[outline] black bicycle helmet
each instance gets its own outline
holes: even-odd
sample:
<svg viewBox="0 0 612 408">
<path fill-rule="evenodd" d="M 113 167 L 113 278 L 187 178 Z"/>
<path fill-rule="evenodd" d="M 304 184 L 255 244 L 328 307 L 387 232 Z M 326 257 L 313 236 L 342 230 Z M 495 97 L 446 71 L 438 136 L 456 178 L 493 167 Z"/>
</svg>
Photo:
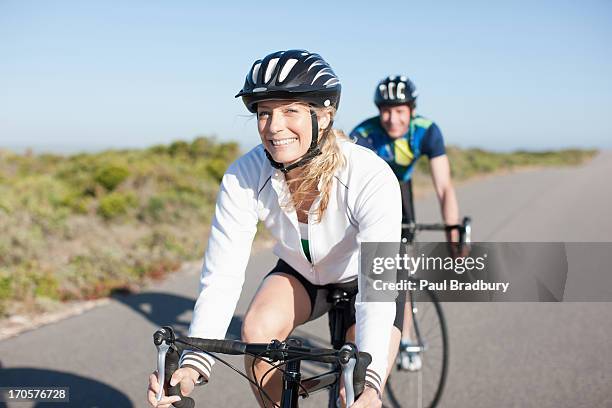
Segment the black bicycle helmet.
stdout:
<svg viewBox="0 0 612 408">
<path fill-rule="evenodd" d="M 330 66 L 320 55 L 303 50 L 289 50 L 276 52 L 254 62 L 246 77 L 244 85 L 236 97 L 241 97 L 248 110 L 253 113 L 257 113 L 257 103 L 266 100 L 299 100 L 318 107 L 327 107 L 332 106 L 338 108 L 342 85 Z M 285 172 L 305 164 L 320 153 L 318 135 L 318 123 L 316 114 L 311 108 L 312 128 L 312 140 L 308 151 L 298 162 L 286 167 L 281 163 L 275 162 L 266 150 L 266 155 L 273 166 Z"/>
<path fill-rule="evenodd" d="M 397 76 L 390 76 L 380 81 L 376 89 L 374 97 L 374 102 L 378 107 L 385 106 L 391 106 L 407 104 L 413 109 L 416 105 L 417 93 L 415 85 L 405 76 L 395 75 Z"/>
<path fill-rule="evenodd" d="M 274 99 L 298 99 L 314 105 L 322 107 L 333 106 L 337 108 L 340 99 L 341 87 L 339 80 L 327 62 L 319 55 L 303 50 L 289 50 L 272 53 L 260 60 L 255 61 L 246 77 L 245 84 L 236 97 L 242 97 L 244 103 L 249 111 L 255 113 L 257 109 L 256 104 L 260 101 Z"/>
</svg>

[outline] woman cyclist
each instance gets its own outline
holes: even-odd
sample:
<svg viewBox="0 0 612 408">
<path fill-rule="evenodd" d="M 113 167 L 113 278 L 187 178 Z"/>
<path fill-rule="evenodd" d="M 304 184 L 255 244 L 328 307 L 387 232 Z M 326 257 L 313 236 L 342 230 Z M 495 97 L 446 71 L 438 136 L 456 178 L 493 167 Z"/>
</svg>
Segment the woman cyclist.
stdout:
<svg viewBox="0 0 612 408">
<path fill-rule="evenodd" d="M 246 268 L 258 220 L 262 221 L 277 241 L 274 250 L 279 262 L 263 280 L 246 313 L 242 329 L 243 342 L 268 342 L 274 339 L 285 339 L 297 326 L 325 314 L 330 308 L 325 295 L 332 287 L 341 287 L 353 295 L 353 308 L 347 338 L 356 342 L 359 349 L 373 355 L 366 377 L 366 389 L 352 407 L 380 407 L 382 390 L 398 346 L 404 309 L 391 302 L 362 302 L 357 291 L 359 248 L 360 242 L 399 242 L 401 217 L 400 189 L 393 173 L 386 163 L 369 150 L 353 143 L 341 132 L 332 128 L 341 90 L 340 82 L 327 62 L 318 55 L 302 50 L 289 50 L 271 54 L 253 64 L 239 93 L 248 110 L 256 114 L 261 143 L 230 166 L 222 180 L 200 282 L 200 290 L 188 336 L 224 339 L 241 292 Z M 209 356 L 195 352 L 185 352 L 171 381 L 172 385 L 180 382 L 184 394 L 190 393 L 195 384 L 207 382 L 214 362 Z M 265 391 L 279 404 L 281 394 L 281 375 L 277 372 L 264 383 Z M 165 397 L 157 404 L 154 394 L 157 390 L 157 379 L 154 373 L 150 378 L 148 399 L 152 406 L 167 407 L 179 397 Z M 258 380 L 271 366 L 259 360 L 254 366 Z M 272 406 L 271 402 L 254 392 L 261 406 Z M 244 363 L 250 376 L 252 361 L 247 358 Z"/>
</svg>

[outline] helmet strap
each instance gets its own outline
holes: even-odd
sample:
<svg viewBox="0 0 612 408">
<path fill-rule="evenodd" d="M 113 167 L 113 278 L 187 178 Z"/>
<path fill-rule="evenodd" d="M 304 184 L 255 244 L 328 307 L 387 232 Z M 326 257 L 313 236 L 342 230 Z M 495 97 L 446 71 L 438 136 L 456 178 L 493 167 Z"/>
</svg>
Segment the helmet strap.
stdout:
<svg viewBox="0 0 612 408">
<path fill-rule="evenodd" d="M 267 157 L 273 167 L 280 170 L 285 174 L 294 169 L 302 166 L 306 164 L 321 153 L 319 146 L 318 134 L 319 132 L 318 125 L 318 121 L 316 113 L 310 108 L 312 134 L 311 143 L 309 148 L 305 155 L 298 161 L 287 166 L 282 163 L 275 162 L 270 154 L 266 149 L 265 152 Z M 329 126 L 331 128 L 331 122 Z"/>
</svg>

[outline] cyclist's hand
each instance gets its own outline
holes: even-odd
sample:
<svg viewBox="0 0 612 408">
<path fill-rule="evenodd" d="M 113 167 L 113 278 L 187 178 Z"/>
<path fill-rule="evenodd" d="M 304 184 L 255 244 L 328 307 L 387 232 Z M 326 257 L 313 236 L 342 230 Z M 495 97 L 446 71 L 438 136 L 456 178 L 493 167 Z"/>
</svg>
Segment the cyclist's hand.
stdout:
<svg viewBox="0 0 612 408">
<path fill-rule="evenodd" d="M 382 402 L 380 399 L 376 390 L 368 386 L 365 386 L 364 390 L 360 396 L 349 408 L 369 407 L 378 408 L 382 407 Z M 341 376 L 340 387 L 340 397 L 341 407 L 346 407 L 346 401 L 345 388 L 343 383 L 343 379 Z"/>
<path fill-rule="evenodd" d="M 341 375 L 340 380 L 340 385 L 339 394 L 340 404 L 336 404 L 338 405 L 342 408 L 345 408 L 346 406 L 346 395 L 345 388 L 343 382 L 343 378 Z"/>
<path fill-rule="evenodd" d="M 471 251 L 471 246 L 469 243 L 465 243 L 461 245 L 460 254 L 461 257 L 467 257 L 470 255 Z"/>
<path fill-rule="evenodd" d="M 180 396 L 167 397 L 163 391 L 162 399 L 158 402 L 156 398 L 157 393 L 159 389 L 159 383 L 157 372 L 155 372 L 150 375 L 149 380 L 149 386 L 147 392 L 147 399 L 149 403 L 152 407 L 163 408 L 170 408 L 171 404 L 180 400 Z"/>
<path fill-rule="evenodd" d="M 460 240 L 460 233 L 458 229 L 454 228 L 449 231 L 446 231 L 446 234 L 447 242 L 452 243 L 458 243 Z"/>
<path fill-rule="evenodd" d="M 175 371 L 170 381 L 170 385 L 173 386 L 179 383 L 182 395 L 185 396 L 191 393 L 199 376 L 199 373 L 191 368 L 185 367 L 186 368 L 181 368 Z M 156 396 L 159 387 L 157 374 L 155 371 L 149 378 L 149 386 L 147 396 L 147 398 L 151 406 L 159 408 L 169 408 L 171 404 L 180 400 L 181 398 L 177 396 L 168 397 L 164 395 L 161 400 L 157 403 Z"/>
<path fill-rule="evenodd" d="M 382 402 L 378 394 L 377 390 L 371 387 L 366 386 L 363 392 L 355 402 L 348 408 L 382 408 Z"/>
</svg>

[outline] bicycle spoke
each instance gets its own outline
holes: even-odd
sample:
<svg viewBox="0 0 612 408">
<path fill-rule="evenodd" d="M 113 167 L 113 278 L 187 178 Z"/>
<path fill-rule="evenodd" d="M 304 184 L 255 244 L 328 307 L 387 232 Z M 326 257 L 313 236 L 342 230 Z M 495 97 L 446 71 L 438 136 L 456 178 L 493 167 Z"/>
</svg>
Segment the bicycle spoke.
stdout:
<svg viewBox="0 0 612 408">
<path fill-rule="evenodd" d="M 422 307 L 424 310 L 421 316 L 421 319 L 424 320 L 429 312 L 429 310 L 432 308 L 428 307 L 423 306 L 427 303 L 424 303 L 416 307 Z"/>
<path fill-rule="evenodd" d="M 440 365 L 441 364 L 432 364 L 435 362 L 440 363 L 442 360 L 438 357 L 429 357 L 424 361 L 424 365 L 428 365 L 431 367 L 436 367 Z"/>
<path fill-rule="evenodd" d="M 439 332 L 439 328 L 434 326 L 431 326 L 425 333 L 425 337 L 428 339 L 441 337 L 437 334 L 436 336 L 431 336 L 433 330 L 434 331 L 435 329 L 435 333 L 440 333 Z"/>
</svg>

